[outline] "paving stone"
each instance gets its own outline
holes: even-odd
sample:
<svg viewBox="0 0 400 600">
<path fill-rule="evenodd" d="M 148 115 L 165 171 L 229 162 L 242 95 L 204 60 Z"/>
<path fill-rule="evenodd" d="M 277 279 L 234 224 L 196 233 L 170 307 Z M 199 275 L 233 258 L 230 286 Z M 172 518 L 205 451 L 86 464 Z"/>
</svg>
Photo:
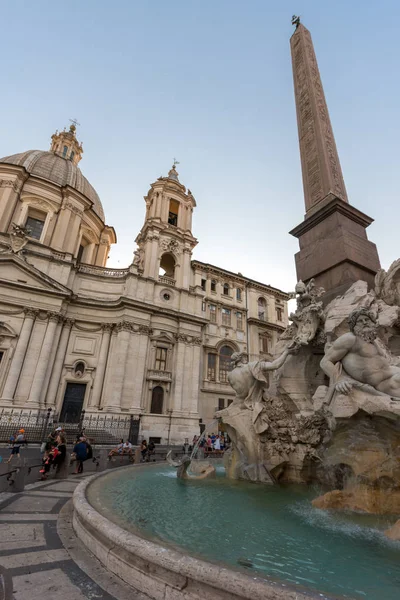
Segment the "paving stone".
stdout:
<svg viewBox="0 0 400 600">
<path fill-rule="evenodd" d="M 5 524 L 0 524 L 0 551 L 27 548 L 45 545 L 44 525 L 40 523 L 9 523 Z"/>
<path fill-rule="evenodd" d="M 60 569 L 53 569 L 24 575 L 13 576 L 14 600 L 40 600 L 51 597 L 55 594 L 62 594 L 62 597 L 69 600 L 84 600 L 88 597 L 83 595 L 79 588 L 73 584 L 65 573 Z"/>
<path fill-rule="evenodd" d="M 4 567 L 8 569 L 18 568 L 23 566 L 28 567 L 34 565 L 49 563 L 53 563 L 61 561 L 70 560 L 68 552 L 62 549 L 51 549 L 34 552 L 24 553 L 0 557 L 0 564 Z"/>
<path fill-rule="evenodd" d="M 58 515 L 49 513 L 45 514 L 34 512 L 36 513 L 28 513 L 6 514 L 0 514 L 0 522 L 4 521 L 8 522 L 17 521 L 17 522 L 24 521 L 47 521 L 52 520 L 56 521 L 58 519 Z"/>
<path fill-rule="evenodd" d="M 72 493 L 80 482 L 81 481 L 60 481 L 62 482 L 57 482 L 44 488 L 43 491 L 48 491 L 70 492 Z"/>
<path fill-rule="evenodd" d="M 36 511 L 41 513 L 46 512 L 50 512 L 55 506 L 59 502 L 59 498 L 50 498 L 39 496 L 24 495 L 24 496 L 18 498 L 13 502 L 9 505 L 2 509 L 2 513 L 8 513 L 10 512 L 14 513 L 21 512 L 25 513 L 29 512 L 33 513 Z"/>
<path fill-rule="evenodd" d="M 68 498 L 72 497 L 73 493 L 73 489 L 72 491 L 62 491 L 54 490 L 46 488 L 47 489 L 41 490 L 36 490 L 29 492 L 29 496 L 34 496 L 51 497 L 56 498 Z"/>
</svg>

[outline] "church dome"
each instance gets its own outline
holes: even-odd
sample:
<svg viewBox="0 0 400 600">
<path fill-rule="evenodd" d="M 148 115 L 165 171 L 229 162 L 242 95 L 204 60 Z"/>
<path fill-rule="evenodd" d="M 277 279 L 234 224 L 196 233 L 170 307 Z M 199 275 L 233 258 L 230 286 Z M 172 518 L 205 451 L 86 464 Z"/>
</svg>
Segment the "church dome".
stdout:
<svg viewBox="0 0 400 600">
<path fill-rule="evenodd" d="M 24 167 L 30 175 L 49 181 L 62 187 L 67 185 L 75 189 L 92 201 L 94 211 L 104 223 L 105 217 L 102 205 L 99 197 L 95 189 L 83 175 L 81 171 L 72 161 L 62 157 L 50 151 L 31 150 L 25 152 L 2 158 L 0 158 L 0 164 L 3 163 Z"/>
<path fill-rule="evenodd" d="M 51 137 L 52 141 L 50 151 L 31 150 L 6 157 L 0 159 L 0 164 L 10 164 L 24 167 L 30 175 L 49 181 L 61 187 L 68 185 L 82 194 L 92 202 L 94 211 L 104 223 L 105 217 L 102 205 L 98 194 L 76 165 L 81 159 L 83 152 L 82 144 L 76 139 L 76 123 L 73 119 L 69 131 L 55 132 Z"/>
</svg>

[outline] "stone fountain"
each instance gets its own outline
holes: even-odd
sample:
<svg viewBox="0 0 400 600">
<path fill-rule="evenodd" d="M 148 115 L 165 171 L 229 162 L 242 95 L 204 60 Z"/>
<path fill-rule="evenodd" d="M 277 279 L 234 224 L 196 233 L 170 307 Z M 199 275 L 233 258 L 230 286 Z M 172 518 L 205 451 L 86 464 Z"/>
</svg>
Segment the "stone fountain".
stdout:
<svg viewBox="0 0 400 600">
<path fill-rule="evenodd" d="M 233 367 L 228 379 L 236 394 L 234 402 L 226 409 L 217 413 L 232 440 L 232 448 L 226 460 L 227 473 L 229 477 L 260 482 L 310 483 L 319 482 L 332 490 L 313 502 L 319 508 L 343 508 L 374 513 L 400 513 L 400 260 L 394 262 L 388 271 L 380 270 L 376 276 L 374 290 L 368 291 L 367 282 L 356 281 L 344 295 L 334 298 L 324 309 L 320 299 L 325 290 L 316 287 L 312 279 L 307 285 L 300 281 L 296 286 L 297 310 L 290 317 L 290 324 L 282 335 L 276 348 L 276 357 L 272 362 L 261 361 L 248 364 L 246 354 L 232 355 Z M 274 373 L 269 385 L 267 377 L 269 372 Z"/>
</svg>

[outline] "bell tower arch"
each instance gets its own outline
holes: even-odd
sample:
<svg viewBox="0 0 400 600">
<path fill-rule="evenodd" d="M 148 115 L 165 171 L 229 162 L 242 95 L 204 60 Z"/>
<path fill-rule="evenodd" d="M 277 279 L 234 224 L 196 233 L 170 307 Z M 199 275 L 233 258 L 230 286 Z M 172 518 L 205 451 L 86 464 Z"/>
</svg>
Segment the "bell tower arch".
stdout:
<svg viewBox="0 0 400 600">
<path fill-rule="evenodd" d="M 192 218 L 193 210 L 196 206 L 196 202 L 192 194 L 179 180 L 178 173 L 174 164 L 170 170 L 167 177 L 160 177 L 156 182 L 152 184 L 148 193 L 145 197 L 146 207 L 145 223 L 136 239 L 138 248 L 135 252 L 134 263 L 143 276 L 157 280 L 167 278 L 178 288 L 188 289 L 190 284 L 190 270 L 192 251 L 198 242 L 192 233 Z"/>
</svg>

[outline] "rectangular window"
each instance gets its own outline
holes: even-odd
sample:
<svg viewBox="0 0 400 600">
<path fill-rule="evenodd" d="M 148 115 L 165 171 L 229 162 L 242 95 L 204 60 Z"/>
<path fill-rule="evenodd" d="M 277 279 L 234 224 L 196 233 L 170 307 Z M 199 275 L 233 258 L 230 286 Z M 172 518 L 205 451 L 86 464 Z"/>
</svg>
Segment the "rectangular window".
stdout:
<svg viewBox="0 0 400 600">
<path fill-rule="evenodd" d="M 210 313 L 210 322 L 215 323 L 216 323 L 216 305 L 211 304 L 209 305 Z"/>
<path fill-rule="evenodd" d="M 232 404 L 233 400 L 232 399 L 228 399 L 227 402 L 227 406 L 230 406 Z"/>
<path fill-rule="evenodd" d="M 237 288 L 236 293 L 236 298 L 238 302 L 239 300 L 239 303 L 242 299 L 242 290 L 239 288 Z"/>
<path fill-rule="evenodd" d="M 215 381 L 216 377 L 216 355 L 210 353 L 209 355 L 208 353 L 207 374 L 207 379 L 211 381 Z"/>
<path fill-rule="evenodd" d="M 211 282 L 211 292 L 216 292 L 216 282 L 217 281 L 213 280 Z"/>
<path fill-rule="evenodd" d="M 202 311 L 205 312 L 206 310 L 206 302 L 203 301 L 202 304 Z"/>
<path fill-rule="evenodd" d="M 44 219 L 40 219 L 29 216 L 28 217 L 26 221 L 25 226 L 25 227 L 30 230 L 29 237 L 31 237 L 35 239 L 40 240 L 45 221 Z"/>
<path fill-rule="evenodd" d="M 161 438 L 159 437 L 149 437 L 149 443 L 153 442 L 155 444 L 161 444 Z"/>
<path fill-rule="evenodd" d="M 260 336 L 260 353 L 269 353 L 269 341 L 268 337 L 264 335 L 265 336 Z"/>
<path fill-rule="evenodd" d="M 2 361 L 4 354 L 4 352 L 2 351 L 0 351 L 0 366 Z"/>
<path fill-rule="evenodd" d="M 167 349 L 165 348 L 157 347 L 156 350 L 156 355 L 155 368 L 156 370 L 165 371 L 166 369 L 167 353 Z"/>
<path fill-rule="evenodd" d="M 223 308 L 222 311 L 222 325 L 229 326 L 231 325 L 231 310 L 229 309 Z"/>
<path fill-rule="evenodd" d="M 283 312 L 282 308 L 278 307 L 276 307 L 276 311 L 277 319 L 278 321 L 282 321 L 283 313 Z"/>
<path fill-rule="evenodd" d="M 223 398 L 219 398 L 218 401 L 218 410 L 223 410 L 225 407 L 225 402 Z"/>
<path fill-rule="evenodd" d="M 203 291 L 206 291 L 206 279 L 201 279 L 201 287 Z"/>
<path fill-rule="evenodd" d="M 237 328 L 237 330 L 242 331 L 243 331 L 243 316 L 242 312 L 236 312 Z"/>
<path fill-rule="evenodd" d="M 171 199 L 170 201 L 168 217 L 168 224 L 169 224 L 176 227 L 178 223 L 179 204 L 180 203 L 175 200 Z"/>
</svg>

